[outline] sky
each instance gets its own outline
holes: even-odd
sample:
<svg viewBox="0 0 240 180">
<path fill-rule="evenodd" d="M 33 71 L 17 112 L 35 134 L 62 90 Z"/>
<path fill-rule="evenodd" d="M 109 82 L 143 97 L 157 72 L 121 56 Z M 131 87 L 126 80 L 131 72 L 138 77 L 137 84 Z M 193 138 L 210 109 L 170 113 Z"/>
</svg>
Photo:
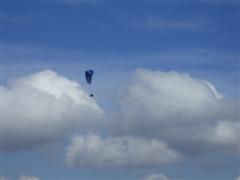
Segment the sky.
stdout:
<svg viewBox="0 0 240 180">
<path fill-rule="evenodd" d="M 85 179 L 160 180 L 179 179 L 202 180 L 240 180 L 239 140 L 239 21 L 240 5 L 238 1 L 213 0 L 205 1 L 193 0 L 175 1 L 100 1 L 90 0 L 28 1 L 0 0 L 1 76 L 0 84 L 1 92 L 1 170 L 0 179 L 38 180 L 47 179 Z M 92 85 L 86 83 L 84 72 L 89 69 L 95 70 Z M 88 97 L 92 92 L 95 97 Z"/>
</svg>

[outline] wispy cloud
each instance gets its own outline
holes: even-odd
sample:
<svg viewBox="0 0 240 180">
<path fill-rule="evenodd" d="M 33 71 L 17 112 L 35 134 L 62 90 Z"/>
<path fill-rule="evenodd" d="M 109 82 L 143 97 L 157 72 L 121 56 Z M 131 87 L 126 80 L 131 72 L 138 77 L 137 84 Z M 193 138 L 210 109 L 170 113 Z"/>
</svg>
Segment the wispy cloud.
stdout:
<svg viewBox="0 0 240 180">
<path fill-rule="evenodd" d="M 54 21 L 58 21 L 62 20 L 62 19 L 55 17 L 44 16 L 30 15 L 14 14 L 0 13 L 0 23 L 10 23 L 17 24 L 28 23 L 39 22 Z"/>
<path fill-rule="evenodd" d="M 143 178 L 140 180 L 170 180 L 170 178 L 163 174 L 157 173 L 153 173 L 155 174 L 151 174 L 147 175 Z"/>
<path fill-rule="evenodd" d="M 19 180 L 39 180 L 41 179 L 35 176 L 23 175 L 21 175 L 20 177 L 19 175 Z"/>
<path fill-rule="evenodd" d="M 101 1 L 93 0 L 59 0 L 58 3 L 61 3 L 71 5 L 77 5 L 85 3 L 92 5 L 95 5 L 101 3 Z"/>
<path fill-rule="evenodd" d="M 21 15 L 17 16 L 17 15 L 4 14 L 0 14 L 0 22 L 3 23 L 20 23 L 25 22 L 30 20 L 31 22 L 33 18 L 32 16 L 27 16 Z"/>
<path fill-rule="evenodd" d="M 167 49 L 150 53 L 141 53 L 124 54 L 104 52 L 97 52 L 81 49 L 73 49 L 69 50 L 65 49 L 57 49 L 38 46 L 28 46 L 9 44 L 3 44 L 4 59 L 3 70 L 4 72 L 3 83 L 9 79 L 25 73 L 37 71 L 48 68 L 63 71 L 73 75 L 80 75 L 77 72 L 84 70 L 90 67 L 96 69 L 102 76 L 108 76 L 102 80 L 105 85 L 101 87 L 107 87 L 108 81 L 112 79 L 112 77 L 120 79 L 130 77 L 131 72 L 140 67 L 151 69 L 158 69 L 167 71 L 172 70 L 184 71 L 196 77 L 207 79 L 212 82 L 226 94 L 237 97 L 238 92 L 237 88 L 238 70 L 238 60 L 239 54 L 232 52 L 216 50 L 217 49 L 189 48 Z M 118 86 L 121 81 L 120 81 L 114 85 Z"/>
<path fill-rule="evenodd" d="M 6 65 L 13 63 L 12 65 L 21 66 L 30 66 L 36 63 L 55 63 L 59 64 L 59 61 L 65 65 L 68 66 L 72 66 L 76 63 L 82 63 L 86 62 L 89 64 L 105 65 L 118 67 L 119 66 L 130 66 L 139 67 L 149 65 L 154 65 L 156 67 L 168 64 L 170 66 L 185 65 L 185 69 L 190 66 L 191 69 L 208 65 L 217 68 L 225 67 L 230 70 L 231 68 L 236 69 L 236 65 L 238 61 L 239 54 L 225 51 L 220 51 L 215 49 L 193 48 L 192 47 L 188 48 L 167 49 L 159 51 L 148 53 L 140 53 L 124 54 L 104 52 L 95 52 L 82 49 L 70 49 L 72 50 L 61 49 L 47 48 L 39 46 L 29 46 L 10 44 L 3 44 L 3 48 L 4 56 L 6 61 Z M 23 63 L 16 63 L 20 61 Z M 69 62 L 66 64 L 63 63 Z"/>
<path fill-rule="evenodd" d="M 163 32 L 169 32 L 167 33 L 176 32 L 208 32 L 210 29 L 210 25 L 209 20 L 198 18 L 175 19 L 168 19 L 160 17 L 153 16 L 150 16 L 146 17 L 141 20 L 130 21 L 127 23 L 129 27 L 134 28 L 140 30 L 149 30 Z"/>
<path fill-rule="evenodd" d="M 23 175 L 21 175 L 17 178 L 14 179 L 21 180 L 40 180 L 40 178 L 35 176 Z M 2 176 L 0 176 L 0 180 L 12 180 L 10 178 Z"/>
</svg>

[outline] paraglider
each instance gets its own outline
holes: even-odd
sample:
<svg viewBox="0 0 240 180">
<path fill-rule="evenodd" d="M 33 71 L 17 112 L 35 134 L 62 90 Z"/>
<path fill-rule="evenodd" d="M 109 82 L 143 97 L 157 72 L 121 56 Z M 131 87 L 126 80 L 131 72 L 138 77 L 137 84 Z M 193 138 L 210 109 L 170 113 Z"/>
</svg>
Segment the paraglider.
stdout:
<svg viewBox="0 0 240 180">
<path fill-rule="evenodd" d="M 92 70 L 89 70 L 85 71 L 85 77 L 88 84 L 91 84 L 92 82 L 92 77 L 94 73 L 94 71 Z"/>
<path fill-rule="evenodd" d="M 85 77 L 88 84 L 91 84 L 92 82 L 92 77 L 94 73 L 94 71 L 92 70 L 89 70 L 85 71 Z M 88 96 L 92 97 L 95 95 L 91 94 Z"/>
</svg>

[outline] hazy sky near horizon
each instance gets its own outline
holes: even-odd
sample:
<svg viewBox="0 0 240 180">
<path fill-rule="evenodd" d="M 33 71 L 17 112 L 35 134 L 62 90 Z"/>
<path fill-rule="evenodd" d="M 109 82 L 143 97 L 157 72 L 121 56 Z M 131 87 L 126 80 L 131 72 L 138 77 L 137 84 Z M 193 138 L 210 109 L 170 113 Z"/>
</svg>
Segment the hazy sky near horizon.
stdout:
<svg viewBox="0 0 240 180">
<path fill-rule="evenodd" d="M 18 179 L 128 179 L 164 180 L 171 179 L 237 179 L 239 175 L 239 24 L 240 4 L 236 1 L 146 1 L 135 2 L 131 1 L 120 2 L 108 1 L 79 1 L 63 0 L 54 2 L 28 1 L 24 2 L 8 1 L 0 1 L 1 77 L 1 92 L 2 96 L 1 111 L 1 178 Z M 83 72 L 92 68 L 95 72 L 92 86 L 86 83 Z M 88 97 L 89 93 L 94 93 L 94 98 Z"/>
</svg>

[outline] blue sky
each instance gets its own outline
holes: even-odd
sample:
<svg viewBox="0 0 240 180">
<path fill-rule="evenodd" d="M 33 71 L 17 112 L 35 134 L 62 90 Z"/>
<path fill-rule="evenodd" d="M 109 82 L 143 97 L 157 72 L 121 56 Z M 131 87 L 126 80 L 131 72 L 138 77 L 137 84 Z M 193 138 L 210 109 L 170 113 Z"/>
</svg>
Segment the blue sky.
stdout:
<svg viewBox="0 0 240 180">
<path fill-rule="evenodd" d="M 118 102 L 125 88 L 131 84 L 131 80 L 136 69 L 141 68 L 166 72 L 175 71 L 186 73 L 196 79 L 203 79 L 212 83 L 218 91 L 233 101 L 237 101 L 239 88 L 239 3 L 232 1 L 228 2 L 222 1 L 177 1 L 139 2 L 127 1 L 123 2 L 71 1 L 64 0 L 56 2 L 31 2 L 1 1 L 0 21 L 1 27 L 0 35 L 2 47 L 2 63 L 3 75 L 1 79 L 1 85 L 7 86 L 7 84 L 17 78 L 46 69 L 50 69 L 67 78 L 76 81 L 85 88 L 89 88 L 85 81 L 83 74 L 86 69 L 94 69 L 96 75 L 90 91 L 94 91 L 96 101 L 105 112 L 114 113 L 119 106 Z M 44 179 L 137 179 L 152 173 L 162 173 L 172 178 L 195 179 L 235 179 L 239 174 L 239 163 L 235 155 L 229 155 L 215 154 L 215 159 L 221 159 L 220 166 L 215 162 L 205 163 L 190 156 L 180 162 L 161 166 L 128 168 L 124 167 L 99 168 L 93 167 L 82 168 L 76 167 L 70 167 L 65 164 L 65 148 L 69 142 L 69 136 L 49 148 L 29 148 L 21 150 L 4 151 L 2 158 L 3 165 L 1 175 L 14 179 L 23 174 L 35 176 Z M 207 152 L 204 156 L 209 156 Z"/>
</svg>

